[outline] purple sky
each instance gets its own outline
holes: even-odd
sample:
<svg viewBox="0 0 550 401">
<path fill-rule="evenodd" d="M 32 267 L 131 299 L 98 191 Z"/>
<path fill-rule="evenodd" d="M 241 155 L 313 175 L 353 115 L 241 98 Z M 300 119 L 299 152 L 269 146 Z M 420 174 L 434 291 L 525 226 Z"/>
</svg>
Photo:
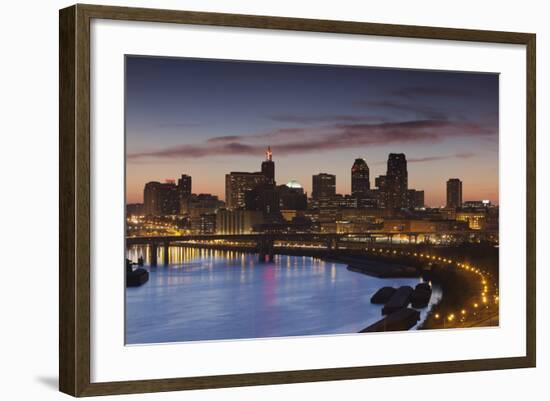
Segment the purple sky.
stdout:
<svg viewBox="0 0 550 401">
<path fill-rule="evenodd" d="M 372 185 L 375 177 L 385 173 L 388 153 L 405 153 L 408 161 L 409 188 L 424 189 L 427 205 L 438 206 L 445 203 L 445 184 L 448 178 L 459 177 L 463 182 L 464 200 L 487 199 L 498 204 L 498 74 L 421 71 L 357 67 L 128 56 L 126 60 L 126 84 L 127 202 L 142 202 L 144 182 L 171 179 L 187 173 L 193 177 L 193 193 L 214 193 L 224 199 L 224 176 L 231 171 L 258 171 L 267 145 L 272 147 L 278 185 L 296 179 L 311 193 L 311 176 L 320 172 L 336 174 L 337 192 L 350 193 L 350 170 L 355 158 L 364 157 L 370 168 Z"/>
</svg>

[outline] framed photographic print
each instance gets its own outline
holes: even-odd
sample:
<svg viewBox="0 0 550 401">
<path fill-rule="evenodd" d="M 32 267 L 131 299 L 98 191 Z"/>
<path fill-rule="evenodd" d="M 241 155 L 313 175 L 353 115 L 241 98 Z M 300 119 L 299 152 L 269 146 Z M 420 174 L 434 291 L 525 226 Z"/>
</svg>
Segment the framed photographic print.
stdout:
<svg viewBox="0 0 550 401">
<path fill-rule="evenodd" d="M 60 391 L 76 396 L 85 396 L 531 367 L 535 366 L 535 34 L 83 5 L 60 10 Z"/>
</svg>

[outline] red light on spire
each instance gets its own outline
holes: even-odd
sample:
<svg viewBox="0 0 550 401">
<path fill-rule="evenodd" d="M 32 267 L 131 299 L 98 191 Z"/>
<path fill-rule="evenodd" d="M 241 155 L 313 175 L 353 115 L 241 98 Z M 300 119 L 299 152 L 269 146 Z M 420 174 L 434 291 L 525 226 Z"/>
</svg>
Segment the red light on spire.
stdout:
<svg viewBox="0 0 550 401">
<path fill-rule="evenodd" d="M 269 145 L 265 153 L 266 159 L 268 161 L 272 161 L 272 152 L 270 147 Z"/>
</svg>

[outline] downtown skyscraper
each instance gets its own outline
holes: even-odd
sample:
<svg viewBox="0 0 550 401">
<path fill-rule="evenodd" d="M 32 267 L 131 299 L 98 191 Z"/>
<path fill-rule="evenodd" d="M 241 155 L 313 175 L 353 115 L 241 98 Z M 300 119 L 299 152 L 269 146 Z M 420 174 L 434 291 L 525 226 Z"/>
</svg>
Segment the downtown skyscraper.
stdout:
<svg viewBox="0 0 550 401">
<path fill-rule="evenodd" d="M 179 213 L 180 203 L 178 189 L 175 183 L 171 181 L 162 183 L 154 181 L 146 183 L 144 190 L 144 212 L 148 215 L 174 215 Z"/>
<path fill-rule="evenodd" d="M 265 159 L 261 165 L 261 172 L 266 178 L 266 183 L 271 185 L 275 185 L 275 164 L 272 159 L 272 153 L 271 148 L 269 145 L 265 153 Z"/>
<path fill-rule="evenodd" d="M 390 153 L 388 157 L 387 166 L 387 171 L 385 179 L 386 203 L 386 207 L 394 209 L 399 209 L 408 207 L 408 180 L 407 161 L 404 153 Z"/>
<path fill-rule="evenodd" d="M 265 153 L 265 160 L 261 163 L 261 172 L 232 172 L 226 175 L 226 192 L 226 207 L 231 210 L 243 209 L 254 210 L 259 209 L 271 213 L 277 210 L 278 200 L 276 196 L 275 168 L 275 164 L 272 158 L 272 152 L 269 146 Z"/>
<path fill-rule="evenodd" d="M 351 169 L 351 195 L 358 199 L 364 199 L 370 197 L 370 173 L 369 168 L 365 160 L 361 158 L 356 158 Z"/>
<path fill-rule="evenodd" d="M 320 173 L 312 176 L 312 199 L 326 199 L 334 197 L 336 193 L 336 176 L 331 174 L 324 173 Z"/>
<path fill-rule="evenodd" d="M 447 198 L 446 207 L 451 208 L 460 208 L 462 205 L 462 181 L 457 178 L 452 178 L 447 181 L 446 188 Z"/>
<path fill-rule="evenodd" d="M 192 177 L 186 174 L 182 174 L 178 181 L 177 185 L 180 198 L 182 198 L 190 196 L 192 192 Z"/>
<path fill-rule="evenodd" d="M 226 175 L 226 188 L 225 195 L 226 207 L 231 210 L 236 209 L 241 209 L 245 207 L 245 193 L 254 189 L 258 186 L 266 182 L 265 176 L 260 172 L 232 172 Z"/>
</svg>

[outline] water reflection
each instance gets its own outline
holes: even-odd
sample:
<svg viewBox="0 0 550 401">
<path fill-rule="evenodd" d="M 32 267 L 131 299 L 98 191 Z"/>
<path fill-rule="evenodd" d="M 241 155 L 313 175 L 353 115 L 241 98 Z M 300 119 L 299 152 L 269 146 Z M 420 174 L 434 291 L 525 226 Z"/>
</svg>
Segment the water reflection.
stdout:
<svg viewBox="0 0 550 401">
<path fill-rule="evenodd" d="M 128 257 L 135 261 L 143 255 L 151 280 L 141 287 L 127 288 L 126 297 L 126 342 L 130 344 L 187 341 L 349 333 L 355 333 L 381 317 L 380 306 L 370 305 L 370 296 L 383 285 L 415 285 L 419 279 L 379 279 L 348 271 L 344 265 L 322 261 L 314 258 L 276 255 L 272 263 L 258 263 L 258 255 L 236 252 L 177 247 L 169 247 L 168 252 L 169 265 L 165 267 L 160 264 L 164 259 L 163 250 L 159 247 L 159 266 L 155 268 L 150 267 L 151 255 L 148 247 L 134 246 L 128 252 Z M 440 296 L 439 291 L 434 291 L 432 303 Z"/>
</svg>

